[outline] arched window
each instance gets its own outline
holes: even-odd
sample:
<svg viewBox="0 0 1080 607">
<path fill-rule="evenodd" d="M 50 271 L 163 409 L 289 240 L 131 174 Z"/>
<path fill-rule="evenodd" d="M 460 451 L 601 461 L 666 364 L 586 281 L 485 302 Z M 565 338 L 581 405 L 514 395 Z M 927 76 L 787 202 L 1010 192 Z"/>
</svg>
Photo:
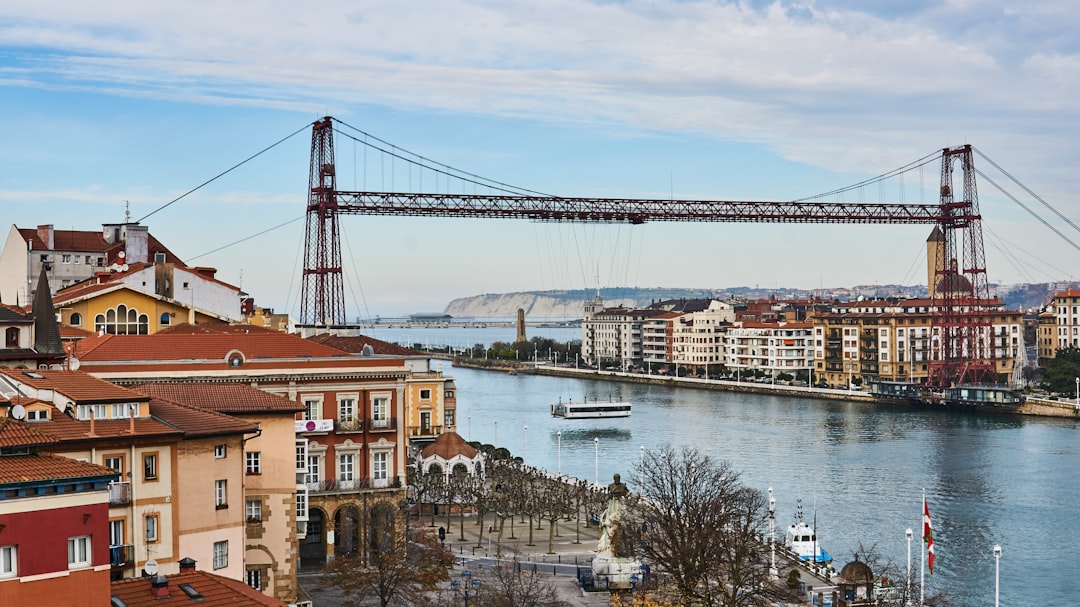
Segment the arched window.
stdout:
<svg viewBox="0 0 1080 607">
<path fill-rule="evenodd" d="M 77 313 L 72 313 L 69 320 L 69 324 L 72 326 L 81 326 L 82 322 L 81 314 Z"/>
<path fill-rule="evenodd" d="M 10 327 L 6 329 L 5 336 L 5 343 L 8 348 L 19 348 L 20 329 L 16 327 Z"/>
<path fill-rule="evenodd" d="M 171 319 L 170 313 L 162 313 L 159 321 L 159 325 L 166 326 L 170 325 Z"/>
<path fill-rule="evenodd" d="M 108 334 L 148 334 L 149 324 L 149 317 L 145 314 L 139 314 L 138 309 L 130 308 L 123 304 L 119 304 L 115 309 L 108 309 L 104 315 L 99 314 L 95 318 L 95 331 L 103 331 Z"/>
</svg>

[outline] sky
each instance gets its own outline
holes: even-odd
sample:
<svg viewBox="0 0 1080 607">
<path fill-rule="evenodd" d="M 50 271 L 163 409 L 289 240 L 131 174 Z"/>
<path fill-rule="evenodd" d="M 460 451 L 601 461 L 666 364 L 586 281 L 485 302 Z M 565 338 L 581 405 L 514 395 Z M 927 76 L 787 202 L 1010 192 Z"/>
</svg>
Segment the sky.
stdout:
<svg viewBox="0 0 1080 607">
<path fill-rule="evenodd" d="M 927 0 L 786 2 L 555 0 L 543 3 L 457 0 L 276 2 L 0 2 L 0 219 L 19 226 L 93 230 L 125 219 L 125 209 L 188 264 L 216 267 L 220 278 L 253 295 L 259 305 L 298 314 L 311 123 L 325 115 L 425 158 L 515 186 L 565 196 L 788 201 L 847 186 L 950 146 L 971 143 L 1072 221 L 1080 221 L 1076 201 L 1080 150 L 1080 8 L 1070 1 Z M 925 283 L 925 240 L 930 227 L 656 223 L 637 226 L 533 223 L 517 220 L 342 216 L 347 309 L 350 318 L 440 311 L 454 297 L 525 290 L 612 287 L 821 287 Z M 989 279 L 1002 284 L 1073 279 L 1080 253 L 984 180 L 979 181 Z M 387 163 L 351 139 L 337 137 L 338 189 L 416 189 L 406 166 Z M 935 202 L 939 168 L 933 164 L 894 185 L 860 191 L 861 202 Z M 1075 231 L 977 157 L 976 166 L 1076 242 Z M 226 174 L 163 209 L 165 204 L 228 170 Z"/>
</svg>

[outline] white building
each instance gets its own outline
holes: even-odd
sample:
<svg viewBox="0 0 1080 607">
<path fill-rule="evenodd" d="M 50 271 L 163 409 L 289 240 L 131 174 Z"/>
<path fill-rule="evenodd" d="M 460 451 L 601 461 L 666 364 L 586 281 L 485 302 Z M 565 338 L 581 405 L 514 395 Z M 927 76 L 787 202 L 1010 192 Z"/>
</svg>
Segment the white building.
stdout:
<svg viewBox="0 0 1080 607">
<path fill-rule="evenodd" d="M 730 372 L 757 371 L 774 378 L 782 373 L 794 375 L 808 373 L 813 363 L 813 348 L 812 325 L 806 322 L 798 323 L 793 322 L 761 323 L 741 322 L 728 329 L 725 344 L 726 355 L 724 364 Z"/>
</svg>

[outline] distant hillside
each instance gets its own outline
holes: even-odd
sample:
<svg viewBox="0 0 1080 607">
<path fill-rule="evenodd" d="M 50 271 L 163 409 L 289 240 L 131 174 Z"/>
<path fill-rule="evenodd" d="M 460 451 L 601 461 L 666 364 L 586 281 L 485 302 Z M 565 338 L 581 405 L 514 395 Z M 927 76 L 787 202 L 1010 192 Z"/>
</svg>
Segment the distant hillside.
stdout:
<svg viewBox="0 0 1080 607">
<path fill-rule="evenodd" d="M 486 294 L 453 299 L 442 312 L 458 318 L 514 318 L 518 309 L 524 309 L 527 318 L 534 320 L 549 319 L 582 318 L 584 302 L 595 297 L 595 290 L 557 290 Z M 747 287 L 734 287 L 722 289 L 687 288 L 605 288 L 600 291 L 605 307 L 645 307 L 656 301 L 676 299 L 713 298 L 724 300 L 733 299 L 762 299 L 774 296 L 781 299 L 805 298 L 811 295 L 810 291 L 784 288 L 766 289 Z M 1074 286 L 1068 283 L 1038 283 L 994 286 L 993 290 L 999 294 L 1009 309 L 1029 310 L 1044 306 L 1053 294 Z M 926 286 L 878 285 L 861 285 L 848 288 L 814 289 L 813 295 L 820 298 L 850 301 L 859 298 L 926 297 Z"/>
</svg>

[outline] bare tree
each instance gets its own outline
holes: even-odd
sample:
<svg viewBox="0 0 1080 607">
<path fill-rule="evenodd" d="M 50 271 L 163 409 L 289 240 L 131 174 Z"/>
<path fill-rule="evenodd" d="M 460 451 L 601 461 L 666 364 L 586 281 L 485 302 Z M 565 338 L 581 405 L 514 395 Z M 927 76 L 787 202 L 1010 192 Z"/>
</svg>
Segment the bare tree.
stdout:
<svg viewBox="0 0 1080 607">
<path fill-rule="evenodd" d="M 558 597 L 551 576 L 523 569 L 520 562 L 516 559 L 493 567 L 484 568 L 478 575 L 482 581 L 479 600 L 473 604 L 481 607 L 562 607 L 566 605 Z"/>
<path fill-rule="evenodd" d="M 346 607 L 359 606 L 363 597 L 372 595 L 378 598 L 381 607 L 392 605 L 423 605 L 427 595 L 438 588 L 438 584 L 449 579 L 449 569 L 453 564 L 453 555 L 442 546 L 430 530 L 398 532 L 394 509 L 387 505 L 379 505 L 365 515 L 367 552 L 362 555 L 335 558 L 326 568 L 327 582 L 344 593 Z"/>
<path fill-rule="evenodd" d="M 759 563 L 760 535 L 767 522 L 766 502 L 761 492 L 741 486 L 737 472 L 726 462 L 714 460 L 694 449 L 685 447 L 678 451 L 669 445 L 648 453 L 635 478 L 640 498 L 628 505 L 642 529 L 636 547 L 636 554 L 655 564 L 669 581 L 679 603 L 712 606 L 737 607 L 762 604 L 768 598 L 781 592 L 767 576 L 767 569 Z"/>
</svg>

